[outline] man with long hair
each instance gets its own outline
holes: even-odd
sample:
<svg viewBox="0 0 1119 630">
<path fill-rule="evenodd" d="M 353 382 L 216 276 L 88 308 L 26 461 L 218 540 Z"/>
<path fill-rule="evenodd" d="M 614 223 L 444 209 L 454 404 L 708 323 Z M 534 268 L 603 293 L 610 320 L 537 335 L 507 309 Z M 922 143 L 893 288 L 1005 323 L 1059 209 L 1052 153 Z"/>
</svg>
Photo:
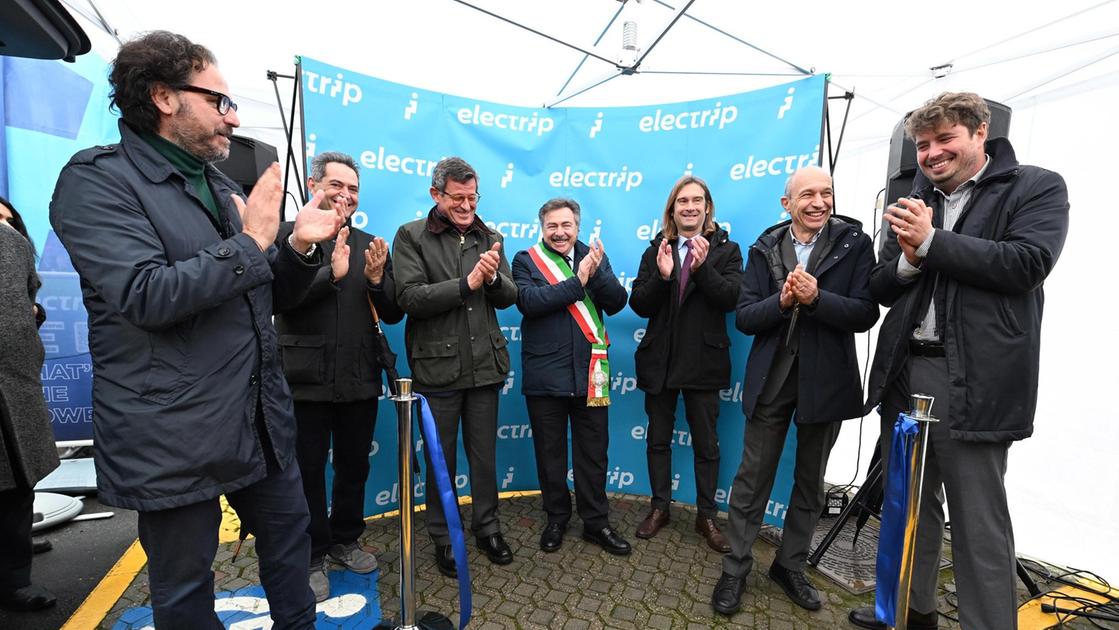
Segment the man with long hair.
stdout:
<svg viewBox="0 0 1119 630">
<path fill-rule="evenodd" d="M 716 424 L 719 412 L 719 391 L 730 384 L 730 341 L 727 331 L 727 314 L 734 309 L 738 296 L 742 263 L 741 249 L 714 220 L 715 204 L 707 184 L 698 177 L 686 176 L 675 183 L 666 201 L 661 221 L 663 228 L 643 254 L 629 301 L 636 314 L 649 319 L 644 336 L 635 353 L 637 384 L 645 393 L 645 409 L 648 416 L 647 459 L 652 496 L 650 510 L 636 531 L 637 538 L 651 539 L 670 519 L 672 465 L 671 446 L 678 400 L 682 395 L 694 453 L 697 511 L 695 530 L 711 548 L 723 554 L 731 548 L 716 523 L 717 509 L 714 499 L 720 456 Z"/>
</svg>

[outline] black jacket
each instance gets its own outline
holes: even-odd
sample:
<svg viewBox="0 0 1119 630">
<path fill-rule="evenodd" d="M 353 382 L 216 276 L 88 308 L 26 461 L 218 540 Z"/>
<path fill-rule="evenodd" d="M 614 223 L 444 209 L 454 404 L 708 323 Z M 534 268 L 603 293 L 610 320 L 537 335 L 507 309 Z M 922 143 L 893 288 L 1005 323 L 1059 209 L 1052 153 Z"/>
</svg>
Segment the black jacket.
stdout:
<svg viewBox="0 0 1119 630">
<path fill-rule="evenodd" d="M 523 315 L 521 327 L 522 353 L 522 394 L 530 396 L 549 396 L 586 397 L 591 345 L 566 307 L 584 298 L 584 290 L 598 309 L 600 318 L 617 313 L 626 305 L 626 292 L 614 275 L 606 256 L 584 288 L 575 275 L 555 285 L 549 284 L 525 250 L 518 253 L 513 260 L 512 273 L 518 289 L 517 306 Z M 574 251 L 574 271 L 590 249 L 582 241 L 576 241 Z"/>
<path fill-rule="evenodd" d="M 861 229 L 861 222 L 834 214 L 829 220 L 828 239 L 819 239 L 814 247 L 823 247 L 815 273 L 820 296 L 815 308 L 801 307 L 794 333 L 799 339 L 797 366 L 798 392 L 795 421 L 802 424 L 844 420 L 862 415 L 862 391 L 853 334 L 869 330 L 878 319 L 879 309 L 869 292 L 869 276 L 874 264 L 872 240 Z M 785 341 L 792 310 L 782 311 L 779 304 L 780 290 L 785 278 L 779 250 L 780 239 L 788 238 L 791 221 L 785 221 L 766 230 L 749 249 L 736 316 L 736 326 L 742 332 L 754 336 L 747 364 L 742 403 L 743 412 L 748 418 L 752 416 L 778 349 Z"/>
<path fill-rule="evenodd" d="M 936 414 L 948 420 L 953 439 L 998 442 L 1023 439 L 1032 435 L 1037 393 L 1044 280 L 1056 263 L 1067 235 L 1069 204 L 1066 186 L 1061 175 L 1036 167 L 1019 165 L 1008 140 L 996 137 L 985 144 L 991 161 L 951 231 L 937 229 L 917 280 L 906 285 L 898 281 L 896 272 L 900 250 L 895 238 L 884 238 L 871 281 L 872 296 L 890 309 L 882 325 L 868 387 L 867 410 L 880 403 L 908 357 L 908 339 L 924 315 L 921 298 L 937 275 L 945 290 L 943 337 L 950 379 L 950 409 Z M 920 174 L 915 182 L 914 194 L 930 202 L 937 194 Z"/>
<path fill-rule="evenodd" d="M 306 262 L 286 244 L 262 252 L 254 240 L 242 231 L 240 216 L 230 198 L 241 189 L 209 163 L 204 170 L 221 218 L 218 224 L 183 176 L 158 152 L 121 121 L 121 143 L 82 150 L 71 159 L 59 177 L 50 208 L 50 221 L 78 272 L 89 321 L 89 349 L 93 364 L 93 403 L 97 480 L 102 502 L 134 510 L 162 510 L 215 498 L 264 478 L 268 469 L 255 422 L 259 405 L 276 460 L 282 468 L 294 463 L 295 422 L 291 395 L 282 372 L 272 320 L 273 305 L 299 301 L 322 259 Z"/>
<path fill-rule="evenodd" d="M 377 398 L 382 392 L 382 368 L 375 354 L 375 329 L 367 298 L 371 298 L 383 323 L 392 324 L 402 320 L 404 313 L 396 304 L 391 257 L 386 260 L 381 285 L 370 286 L 364 275 L 364 252 L 374 236 L 351 226 L 348 241 L 350 247 L 349 270 L 346 276 L 336 283 L 331 282 L 330 260 L 334 249 L 334 240 L 322 242 L 324 265 L 320 267 L 303 300 L 297 305 L 277 313 L 275 324 L 279 336 L 284 372 L 296 400 L 327 402 L 347 402 Z M 292 232 L 294 223 L 282 223 L 276 243 L 282 244 Z"/>
<path fill-rule="evenodd" d="M 637 277 L 634 281 L 629 304 L 638 315 L 649 319 L 645 333 L 635 352 L 635 363 L 638 388 L 655 395 L 665 388 L 704 389 L 725 389 L 730 383 L 730 341 L 727 331 L 727 313 L 733 310 L 738 300 L 742 263 L 740 248 L 721 227 L 707 237 L 710 245 L 706 261 L 691 274 L 682 303 L 678 299 L 680 262 L 675 239 L 671 240 L 674 262 L 673 271 L 669 280 L 661 279 L 656 262 L 657 250 L 664 237 L 663 232 L 655 237 L 642 256 Z"/>
</svg>

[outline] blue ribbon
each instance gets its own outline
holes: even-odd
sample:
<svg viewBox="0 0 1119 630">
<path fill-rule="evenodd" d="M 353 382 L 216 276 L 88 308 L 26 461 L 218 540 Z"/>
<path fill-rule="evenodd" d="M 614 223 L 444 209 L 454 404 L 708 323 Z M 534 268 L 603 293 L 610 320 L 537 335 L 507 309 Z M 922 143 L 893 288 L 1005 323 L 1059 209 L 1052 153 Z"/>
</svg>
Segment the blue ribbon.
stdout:
<svg viewBox="0 0 1119 630">
<path fill-rule="evenodd" d="M 876 592 L 875 607 L 877 620 L 893 628 L 896 624 L 896 606 L 907 516 L 909 485 L 909 467 L 915 441 L 907 438 L 918 433 L 918 422 L 902 412 L 895 423 L 885 483 L 880 533 L 876 564 Z"/>
<path fill-rule="evenodd" d="M 459 630 L 463 630 L 471 619 L 472 605 L 471 586 L 463 528 L 458 510 L 457 497 L 446 464 L 433 415 L 425 397 L 415 393 L 421 414 L 421 427 L 425 446 L 428 450 L 434 476 L 441 506 L 447 523 L 457 570 L 461 608 L 459 626 Z"/>
</svg>

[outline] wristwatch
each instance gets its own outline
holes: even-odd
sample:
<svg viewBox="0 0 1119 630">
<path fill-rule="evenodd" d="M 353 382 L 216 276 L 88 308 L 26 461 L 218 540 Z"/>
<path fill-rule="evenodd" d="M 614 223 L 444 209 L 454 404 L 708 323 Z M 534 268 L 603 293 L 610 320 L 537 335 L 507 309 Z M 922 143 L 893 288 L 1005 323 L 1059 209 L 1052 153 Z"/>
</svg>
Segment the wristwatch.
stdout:
<svg viewBox="0 0 1119 630">
<path fill-rule="evenodd" d="M 306 259 L 312 258 L 317 249 L 317 244 L 311 242 L 310 248 L 305 252 L 299 252 L 294 245 L 294 232 L 288 236 L 287 241 L 288 244 L 297 254 Z"/>
</svg>

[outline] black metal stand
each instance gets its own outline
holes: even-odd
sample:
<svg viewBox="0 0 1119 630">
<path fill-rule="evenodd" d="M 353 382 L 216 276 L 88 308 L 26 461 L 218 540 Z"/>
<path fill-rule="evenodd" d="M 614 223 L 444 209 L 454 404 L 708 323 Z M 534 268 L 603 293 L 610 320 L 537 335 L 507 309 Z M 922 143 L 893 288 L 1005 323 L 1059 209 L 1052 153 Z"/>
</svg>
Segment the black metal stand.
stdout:
<svg viewBox="0 0 1119 630">
<path fill-rule="evenodd" d="M 883 478 L 880 460 L 876 451 L 866 478 L 860 489 L 836 519 L 836 521 L 817 547 L 810 555 L 807 562 L 813 566 L 817 566 L 823 556 L 852 516 L 858 514 L 859 518 L 855 536 L 861 528 L 863 523 L 871 516 L 878 518 L 880 505 L 873 505 L 881 500 L 875 498 L 881 496 Z"/>
</svg>

